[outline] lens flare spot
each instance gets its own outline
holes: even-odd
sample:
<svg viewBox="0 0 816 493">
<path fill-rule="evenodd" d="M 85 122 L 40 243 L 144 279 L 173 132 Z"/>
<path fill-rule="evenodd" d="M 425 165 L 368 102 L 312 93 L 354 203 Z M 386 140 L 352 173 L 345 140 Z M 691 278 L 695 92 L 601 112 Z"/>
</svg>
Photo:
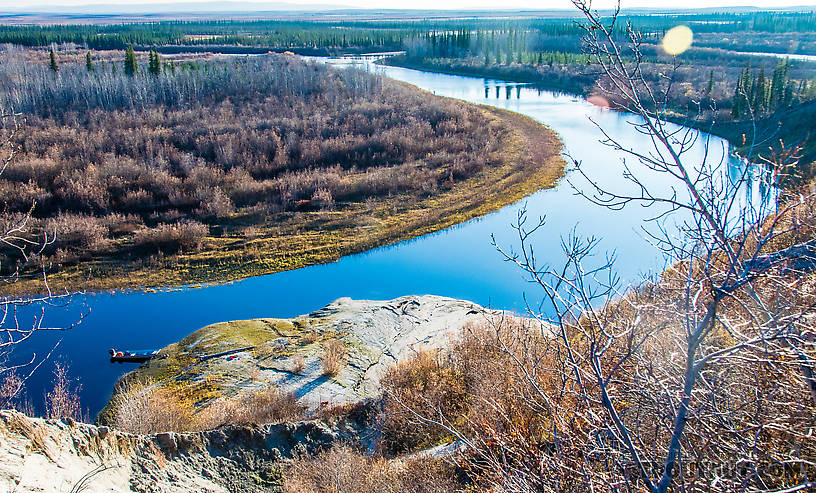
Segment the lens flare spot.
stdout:
<svg viewBox="0 0 816 493">
<path fill-rule="evenodd" d="M 610 104 L 608 100 L 602 96 L 598 95 L 593 95 L 587 98 L 587 102 L 599 107 L 605 108 L 609 108 Z"/>
<path fill-rule="evenodd" d="M 693 38 L 693 32 L 689 27 L 682 25 L 681 26 L 677 26 L 667 31 L 662 41 L 663 50 L 668 54 L 673 55 L 678 55 L 689 49 L 692 44 Z"/>
</svg>

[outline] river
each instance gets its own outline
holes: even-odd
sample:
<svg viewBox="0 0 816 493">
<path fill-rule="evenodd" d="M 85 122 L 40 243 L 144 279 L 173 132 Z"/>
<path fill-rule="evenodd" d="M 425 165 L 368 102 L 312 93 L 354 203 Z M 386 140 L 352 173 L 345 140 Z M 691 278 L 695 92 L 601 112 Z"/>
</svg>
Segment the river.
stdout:
<svg viewBox="0 0 816 493">
<path fill-rule="evenodd" d="M 45 354 L 58 340 L 62 341 L 52 357 L 28 382 L 28 396 L 38 408 L 50 383 L 53 361 L 68 362 L 71 375 L 81 383 L 81 404 L 92 418 L 104 406 L 118 377 L 134 367 L 123 364 L 109 364 L 107 350 L 112 347 L 134 349 L 159 348 L 176 341 L 202 326 L 220 321 L 258 317 L 289 317 L 313 311 L 342 296 L 363 299 L 388 299 L 408 294 L 434 294 L 471 300 L 482 305 L 521 312 L 525 311 L 524 296 L 529 300 L 540 299 L 539 290 L 491 247 L 491 233 L 504 245 L 514 245 L 515 235 L 510 226 L 523 206 L 532 216 L 547 215 L 548 224 L 535 241 L 537 257 L 544 261 L 560 261 L 560 237 L 573 231 L 602 238 L 602 249 L 617 252 L 617 270 L 624 282 L 632 282 L 663 266 L 664 259 L 645 239 L 640 227 L 653 212 L 637 206 L 614 212 L 591 204 L 577 195 L 565 178 L 553 189 L 540 191 L 499 211 L 427 236 L 343 258 L 339 261 L 220 285 L 153 292 L 95 293 L 74 296 L 68 306 L 48 309 L 43 325 L 51 328 L 68 325 L 87 312 L 82 324 L 68 332 L 41 332 L 18 351 L 18 355 Z M 593 106 L 582 99 L 512 83 L 372 65 L 365 61 L 368 68 L 441 95 L 512 110 L 542 121 L 558 132 L 571 156 L 582 161 L 588 173 L 606 184 L 622 184 L 620 155 L 598 141 L 602 136 L 590 118 L 627 145 L 642 146 L 645 140 L 631 124 L 633 117 Z M 727 156 L 727 142 L 711 137 L 710 160 Z M 657 186 L 665 186 L 664 177 L 652 175 L 647 179 Z M 704 153 L 701 144 L 694 152 L 700 158 Z M 28 313 L 21 321 L 29 320 L 34 314 Z"/>
<path fill-rule="evenodd" d="M 771 57 L 785 59 L 789 59 L 793 61 L 799 61 L 816 62 L 816 55 L 796 54 L 779 53 L 761 52 L 733 52 L 739 55 L 746 55 L 760 57 Z"/>
</svg>

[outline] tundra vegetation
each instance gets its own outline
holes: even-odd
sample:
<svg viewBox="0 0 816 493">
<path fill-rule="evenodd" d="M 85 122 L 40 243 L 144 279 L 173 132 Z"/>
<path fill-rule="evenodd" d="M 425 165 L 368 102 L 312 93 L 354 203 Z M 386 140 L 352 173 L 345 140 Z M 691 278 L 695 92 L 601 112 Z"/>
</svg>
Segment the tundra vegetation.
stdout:
<svg viewBox="0 0 816 493">
<path fill-rule="evenodd" d="M 199 281 L 225 280 L 304 266 L 434 230 L 489 211 L 552 183 L 561 174 L 560 144 L 553 132 L 515 115 L 456 103 L 359 70 L 338 70 L 285 55 L 224 59 L 165 60 L 152 50 L 146 61 L 129 46 L 124 55 L 107 53 L 96 60 L 82 49 L 57 54 L 58 71 L 50 70 L 41 53 L 11 48 L 3 51 L 1 106 L 20 112 L 21 125 L 13 140 L 19 151 L 5 170 L 0 192 L 6 198 L 0 221 L 12 227 L 25 217 L 29 235 L 53 239 L 26 257 L 9 245 L 0 246 L 3 273 L 49 271 L 52 285 L 94 288 L 176 285 Z M 42 289 L 34 279 L 11 286 L 20 291 Z"/>
<path fill-rule="evenodd" d="M 106 25 L 0 26 L 0 42 L 31 47 L 59 47 L 63 49 L 124 50 L 131 46 L 140 53 L 156 50 L 166 54 L 195 52 L 256 53 L 291 51 L 303 54 L 336 54 L 404 50 L 406 55 L 389 59 L 385 63 L 438 71 L 531 83 L 544 87 L 582 96 L 607 95 L 603 70 L 581 49 L 583 32 L 572 12 L 520 13 L 517 18 L 464 16 L 420 21 L 395 18 L 384 20 L 323 18 L 312 21 L 249 20 L 139 23 Z M 816 62 L 795 59 L 799 55 L 816 55 L 816 18 L 812 10 L 780 9 L 769 11 L 744 11 L 724 9 L 718 12 L 695 12 L 661 13 L 625 12 L 625 20 L 636 30 L 643 74 L 653 86 L 667 90 L 671 112 L 664 115 L 713 132 L 748 150 L 755 125 L 770 138 L 752 150 L 763 153 L 781 137 L 789 145 L 803 144 L 804 162 L 811 163 L 816 154 L 808 139 L 816 92 Z M 693 47 L 684 53 L 683 66 L 674 66 L 674 58 L 660 46 L 666 31 L 678 25 L 687 25 L 693 32 Z M 629 43 L 622 21 L 613 34 L 622 46 Z M 610 10 L 598 14 L 608 21 L 614 12 Z M 792 55 L 788 62 L 773 55 Z M 665 74 L 674 74 L 670 84 Z M 621 101 L 607 101 L 614 106 Z"/>
<path fill-rule="evenodd" d="M 521 492 L 572 491 L 771 491 L 792 493 L 816 488 L 814 421 L 816 415 L 814 243 L 816 236 L 816 195 L 814 182 L 807 179 L 804 142 L 782 142 L 760 164 L 733 172 L 724 161 L 695 161 L 689 150 L 700 134 L 665 123 L 677 110 L 672 85 L 655 80 L 638 25 L 599 15 L 581 0 L 574 1 L 585 20 L 583 57 L 600 70 L 607 101 L 640 117 L 638 127 L 651 147 L 646 150 L 629 148 L 607 133 L 607 144 L 629 155 L 625 167 L 629 187 L 611 189 L 585 175 L 579 162 L 573 179 L 587 179 L 597 186 L 585 199 L 613 209 L 643 205 L 656 212 L 647 233 L 668 258 L 668 269 L 636 286 L 621 286 L 615 275 L 613 257 L 600 255 L 601 239 L 571 236 L 563 239 L 564 259 L 541 264 L 534 251 L 535 234 L 543 232 L 547 222 L 519 213 L 517 245 L 496 245 L 500 253 L 541 288 L 543 302 L 530 305 L 530 320 L 497 317 L 468 327 L 445 349 L 423 352 L 393 367 L 382 381 L 384 396 L 375 422 L 380 433 L 375 454 L 344 445 L 292 460 L 284 474 L 284 491 L 484 491 Z M 270 389 L 220 402 L 209 421 L 179 421 L 185 402 L 174 393 L 133 384 L 120 408 L 122 426 L 146 425 L 140 432 L 303 417 L 294 397 Z M 752 120 L 798 114 L 794 105 L 808 105 L 805 100 L 787 100 L 791 68 L 780 64 L 768 87 L 762 75 L 739 67 L 732 101 L 740 107 L 732 116 L 743 119 L 742 104 Z M 772 32 L 775 21 L 792 29 L 807 28 L 808 16 L 750 17 L 753 28 Z M 760 181 L 773 196 L 745 202 L 746 188 Z M 671 178 L 675 186 L 668 190 L 654 189 L 646 177 L 654 172 Z M 754 134 L 746 137 L 743 157 L 756 157 L 756 147 L 766 142 Z M 680 54 L 667 67 L 666 82 L 683 76 Z M 308 198 L 331 211 L 328 193 Z M 202 224 L 207 224 L 199 203 L 188 210 Z M 156 409 L 172 410 L 155 423 Z M 702 118 L 717 107 L 698 108 Z M 53 115 L 32 115 L 31 119 L 52 119 Z M 52 74 L 66 75 L 64 63 Z M 206 379 L 196 391 L 206 395 Z M 325 346 L 325 354 L 344 355 Z M 290 213 L 284 200 L 275 205 Z"/>
<path fill-rule="evenodd" d="M 785 179 L 800 164 L 798 148 L 786 148 L 765 163 L 730 176 L 723 160 L 695 160 L 688 150 L 698 137 L 693 130 L 673 128 L 662 119 L 670 96 L 650 85 L 638 46 L 639 34 L 630 24 L 623 29 L 630 42 L 620 45 L 614 21 L 602 18 L 583 0 L 574 3 L 586 18 L 585 51 L 604 71 L 616 101 L 642 118 L 637 128 L 650 139 L 649 150 L 629 148 L 607 133 L 607 144 L 629 155 L 625 165 L 628 186 L 613 189 L 598 181 L 585 198 L 610 209 L 641 205 L 654 209 L 653 226 L 645 230 L 671 263 L 665 272 L 634 287 L 621 287 L 614 273 L 614 257 L 597 255 L 602 240 L 572 236 L 563 239 L 564 262 L 538 260 L 534 251 L 535 238 L 547 222 L 529 218 L 524 210 L 517 217 L 518 244 L 496 248 L 542 289 L 543 301 L 529 307 L 540 323 L 521 324 L 499 319 L 464 332 L 449 352 L 421 355 L 394 368 L 385 381 L 384 443 L 395 453 L 453 440 L 461 449 L 457 459 L 465 474 L 479 489 L 507 491 L 806 491 L 814 488 L 816 445 L 813 434 L 816 399 L 814 316 L 814 185 Z M 780 194 L 745 200 L 746 189 L 758 179 Z M 655 189 L 646 178 L 651 172 L 666 175 L 676 183 L 670 190 Z M 575 163 L 579 176 L 590 181 L 579 163 Z"/>
</svg>

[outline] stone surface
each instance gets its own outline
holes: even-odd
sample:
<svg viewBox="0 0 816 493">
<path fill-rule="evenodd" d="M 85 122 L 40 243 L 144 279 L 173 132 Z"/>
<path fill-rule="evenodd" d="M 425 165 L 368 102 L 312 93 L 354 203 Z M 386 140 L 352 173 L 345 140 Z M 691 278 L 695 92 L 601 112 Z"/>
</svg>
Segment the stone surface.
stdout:
<svg viewBox="0 0 816 493">
<path fill-rule="evenodd" d="M 296 451 L 311 453 L 328 448 L 336 441 L 357 442 L 365 429 L 370 411 L 330 423 L 308 421 L 269 425 L 229 426 L 210 431 L 193 433 L 166 433 L 138 436 L 110 429 L 105 433 L 95 426 L 76 422 L 71 427 L 61 426 L 57 422 L 28 417 L 16 411 L 0 411 L 0 492 L 58 492 L 81 491 L 86 493 L 117 492 L 154 492 L 171 493 L 194 492 L 205 493 L 278 491 L 280 484 L 280 466 L 282 460 L 290 459 Z"/>
<path fill-rule="evenodd" d="M 229 322 L 209 326 L 162 350 L 164 358 L 148 362 L 131 375 L 161 380 L 169 375 L 195 383 L 217 375 L 221 394 L 227 396 L 273 384 L 294 394 L 313 410 L 326 406 L 357 403 L 352 411 L 326 422 L 313 421 L 247 426 L 228 426 L 204 432 L 134 436 L 105 426 L 98 427 L 69 420 L 48 420 L 29 418 L 15 411 L 0 411 L 0 492 L 125 492 L 236 492 L 277 491 L 281 481 L 281 462 L 299 453 L 311 453 L 341 442 L 370 447 L 376 434 L 370 426 L 381 390 L 379 381 L 389 366 L 415 355 L 418 350 L 442 347 L 467 324 L 483 322 L 499 314 L 469 302 L 435 296 L 408 296 L 386 301 L 356 301 L 344 297 L 315 312 L 292 319 L 265 319 Z M 334 377 L 323 375 L 320 359 L 326 341 L 340 340 L 348 352 L 343 369 Z M 252 351 L 201 360 L 199 355 L 252 346 Z M 295 374 L 293 365 L 302 356 L 306 367 Z M 198 404 L 206 407 L 208 398 Z"/>
<path fill-rule="evenodd" d="M 178 343 L 168 346 L 160 352 L 169 358 L 153 360 L 128 376 L 158 380 L 178 377 L 179 373 L 168 374 L 165 370 L 173 365 L 184 367 L 181 380 L 200 382 L 217 375 L 219 395 L 228 396 L 259 389 L 270 384 L 294 393 L 300 401 L 311 409 L 359 402 L 364 399 L 377 397 L 380 392 L 379 380 L 388 368 L 396 362 L 410 358 L 419 350 L 441 347 L 466 324 L 482 322 L 498 314 L 471 302 L 430 295 L 406 296 L 386 301 L 356 300 L 342 298 L 317 311 L 291 319 L 260 319 L 220 323 L 200 329 Z M 348 353 L 342 370 L 335 376 L 324 375 L 321 359 L 324 343 L 330 339 L 337 339 L 344 344 Z M 199 361 L 198 356 L 250 346 L 255 349 L 236 354 Z M 303 358 L 305 368 L 295 372 L 297 358 Z M 190 363 L 179 364 L 179 359 Z"/>
</svg>

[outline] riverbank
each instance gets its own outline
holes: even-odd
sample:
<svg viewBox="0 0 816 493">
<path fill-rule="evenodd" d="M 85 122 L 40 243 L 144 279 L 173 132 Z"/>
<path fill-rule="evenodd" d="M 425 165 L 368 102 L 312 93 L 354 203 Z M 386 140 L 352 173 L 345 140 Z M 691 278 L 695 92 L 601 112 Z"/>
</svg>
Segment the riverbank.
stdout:
<svg viewBox="0 0 816 493">
<path fill-rule="evenodd" d="M 122 377 L 115 387 L 112 398 L 96 418 L 98 423 L 127 428 L 128 409 L 119 409 L 139 399 L 147 387 L 152 392 L 166 391 L 164 406 L 189 415 L 180 431 L 194 431 L 211 427 L 212 412 L 220 417 L 228 402 L 273 388 L 283 395 L 293 395 L 301 409 L 296 414 L 313 415 L 327 407 L 352 406 L 381 397 L 380 379 L 394 363 L 413 358 L 418 353 L 444 347 L 465 328 L 499 317 L 511 318 L 506 313 L 488 309 L 468 301 L 430 295 L 411 295 L 384 301 L 339 299 L 316 311 L 288 319 L 267 318 L 216 323 L 192 332 L 182 339 L 161 349 L 158 357 Z M 162 431 L 129 429 L 134 432 Z M 209 359 L 200 356 L 223 354 Z"/>
<path fill-rule="evenodd" d="M 536 71 L 534 67 L 519 65 L 514 66 L 494 65 L 487 67 L 475 65 L 459 64 L 453 66 L 443 63 L 428 63 L 428 59 L 419 60 L 400 56 L 382 58 L 378 63 L 398 67 L 444 74 L 502 80 L 519 83 L 531 84 L 538 88 L 585 98 L 589 96 L 595 80 L 589 77 L 575 78 L 568 74 L 563 77 L 543 78 L 540 73 Z"/>
<path fill-rule="evenodd" d="M 194 491 L 214 493 L 281 491 L 284 470 L 293 459 L 305 453 L 315 454 L 339 443 L 361 443 L 360 433 L 368 423 L 354 417 L 343 416 L 332 419 L 223 427 L 198 433 L 131 434 L 119 430 L 77 422 L 70 418 L 56 420 L 33 418 L 16 411 L 0 410 L 0 487 L 5 491 L 82 491 L 88 493 L 162 492 L 179 493 Z"/>
<path fill-rule="evenodd" d="M 334 261 L 343 256 L 432 233 L 499 209 L 541 189 L 552 187 L 563 174 L 565 163 L 561 156 L 562 144 L 555 132 L 528 117 L 500 109 L 480 107 L 480 111 L 491 122 L 506 129 L 499 145 L 502 163 L 491 166 L 464 180 L 454 182 L 446 189 L 424 196 L 405 194 L 367 200 L 359 203 L 337 203 L 334 209 L 304 210 L 274 214 L 262 225 L 254 225 L 251 237 L 240 227 L 246 219 L 236 215 L 225 220 L 224 229 L 238 232 L 207 237 L 200 251 L 148 259 L 137 267 L 128 261 L 106 258 L 87 262 L 49 274 L 49 285 L 52 290 L 79 289 L 96 291 L 116 289 L 174 287 L 198 283 L 225 282 Z M 27 279 L 9 286 L 8 293 L 36 293 L 43 289 L 40 279 Z"/>
<path fill-rule="evenodd" d="M 761 161 L 758 156 L 769 158 L 769 147 L 778 145 L 780 141 L 788 148 L 801 145 L 800 159 L 801 177 L 807 178 L 812 176 L 813 163 L 816 159 L 816 145 L 810 141 L 811 123 L 816 116 L 816 101 L 811 101 L 783 111 L 760 117 L 753 121 L 735 120 L 728 118 L 719 118 L 709 112 L 701 118 L 691 118 L 680 113 L 668 114 L 664 118 L 675 123 L 694 128 L 722 138 L 728 141 L 736 152 L 743 156 L 753 156 L 752 160 Z M 532 85 L 537 88 L 558 92 L 585 99 L 593 93 L 595 80 L 586 76 L 578 76 L 569 73 L 543 78 L 541 73 L 531 66 L 518 65 L 512 66 L 496 65 L 485 67 L 462 63 L 454 66 L 446 63 L 430 63 L 426 60 L 409 59 L 403 56 L 385 58 L 378 63 L 392 66 L 461 76 L 478 77 Z M 756 140 L 751 148 L 753 134 Z"/>
</svg>

